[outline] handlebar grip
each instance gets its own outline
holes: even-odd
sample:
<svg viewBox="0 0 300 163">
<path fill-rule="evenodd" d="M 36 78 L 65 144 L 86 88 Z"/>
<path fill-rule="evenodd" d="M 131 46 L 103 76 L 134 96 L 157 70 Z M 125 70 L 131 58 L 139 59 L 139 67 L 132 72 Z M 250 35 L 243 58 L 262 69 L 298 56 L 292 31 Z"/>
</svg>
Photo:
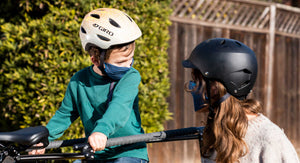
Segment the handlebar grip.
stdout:
<svg viewBox="0 0 300 163">
<path fill-rule="evenodd" d="M 111 138 L 107 140 L 106 147 L 109 147 L 117 145 L 123 145 L 136 143 L 141 142 L 156 141 L 154 140 L 158 141 L 163 139 L 166 138 L 166 133 L 164 132 L 156 132 L 152 133 L 144 134 L 128 136 L 123 137 Z"/>
</svg>

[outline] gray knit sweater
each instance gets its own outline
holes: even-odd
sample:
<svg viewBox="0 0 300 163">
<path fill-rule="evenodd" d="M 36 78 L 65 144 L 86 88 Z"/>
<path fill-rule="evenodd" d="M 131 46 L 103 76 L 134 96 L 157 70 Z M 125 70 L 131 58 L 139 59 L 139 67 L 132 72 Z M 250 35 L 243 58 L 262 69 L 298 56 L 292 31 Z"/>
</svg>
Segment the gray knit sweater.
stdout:
<svg viewBox="0 0 300 163">
<path fill-rule="evenodd" d="M 259 116 L 249 121 L 248 129 L 244 140 L 245 140 L 247 144 L 249 149 L 249 153 L 245 156 L 240 159 L 240 163 L 299 163 L 299 159 L 296 152 L 294 147 L 281 129 L 277 125 L 272 122 L 266 117 L 261 114 Z M 216 155 L 214 153 L 211 159 L 201 158 L 202 163 L 212 163 Z"/>
</svg>

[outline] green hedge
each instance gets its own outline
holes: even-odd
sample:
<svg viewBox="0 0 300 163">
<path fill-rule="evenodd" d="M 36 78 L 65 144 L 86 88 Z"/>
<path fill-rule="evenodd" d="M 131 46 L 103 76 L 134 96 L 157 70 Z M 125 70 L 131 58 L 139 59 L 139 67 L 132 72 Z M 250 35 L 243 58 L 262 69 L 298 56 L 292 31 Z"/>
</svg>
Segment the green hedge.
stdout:
<svg viewBox="0 0 300 163">
<path fill-rule="evenodd" d="M 163 130 L 163 123 L 167 120 L 171 118 L 171 114 L 168 110 L 167 98 L 169 94 L 168 62 L 167 53 L 169 35 L 168 31 L 168 27 L 171 23 L 168 18 L 171 12 L 169 5 L 171 0 L 146 0 L 142 1 L 136 0 L 107 0 L 105 1 L 93 0 L 2 0 L 1 4 L 0 33 L 0 58 L 1 62 L 0 67 L 0 131 L 9 131 L 30 126 L 45 125 L 54 114 L 59 107 L 64 95 L 69 80 L 74 73 L 83 68 L 91 65 L 90 59 L 87 53 L 82 50 L 78 33 L 81 21 L 85 14 L 96 8 L 105 7 L 113 7 L 127 12 L 137 23 L 142 30 L 143 36 L 136 41 L 137 45 L 134 67 L 140 71 L 142 78 L 139 95 L 142 124 L 146 132 L 153 132 Z M 81 138 L 84 133 L 79 119 L 66 132 L 62 139 Z"/>
</svg>

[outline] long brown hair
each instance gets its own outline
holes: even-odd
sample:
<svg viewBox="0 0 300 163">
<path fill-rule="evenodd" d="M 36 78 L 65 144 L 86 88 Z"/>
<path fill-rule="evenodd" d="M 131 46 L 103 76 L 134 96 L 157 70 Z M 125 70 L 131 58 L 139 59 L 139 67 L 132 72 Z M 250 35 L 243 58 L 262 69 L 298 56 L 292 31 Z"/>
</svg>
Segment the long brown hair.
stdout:
<svg viewBox="0 0 300 163">
<path fill-rule="evenodd" d="M 233 163 L 238 162 L 239 158 L 242 157 L 248 153 L 248 149 L 247 145 L 243 139 L 245 137 L 248 125 L 248 120 L 246 114 L 250 113 L 255 114 L 261 112 L 261 107 L 260 103 L 256 100 L 253 99 L 239 100 L 231 95 L 230 97 L 221 103 L 218 107 L 214 109 L 214 116 L 207 118 L 206 126 L 204 130 L 203 137 L 201 144 L 201 153 L 203 157 L 210 157 L 216 151 L 216 156 L 215 161 L 218 163 Z M 227 93 L 226 88 L 219 82 L 215 81 L 211 81 L 210 86 L 211 104 L 217 101 L 223 96 Z M 193 70 L 192 75 L 193 76 L 199 75 L 199 70 Z M 202 77 L 192 78 L 198 80 L 202 79 Z M 206 89 L 204 88 L 203 94 L 206 94 Z M 202 86 L 206 87 L 205 85 Z"/>
</svg>

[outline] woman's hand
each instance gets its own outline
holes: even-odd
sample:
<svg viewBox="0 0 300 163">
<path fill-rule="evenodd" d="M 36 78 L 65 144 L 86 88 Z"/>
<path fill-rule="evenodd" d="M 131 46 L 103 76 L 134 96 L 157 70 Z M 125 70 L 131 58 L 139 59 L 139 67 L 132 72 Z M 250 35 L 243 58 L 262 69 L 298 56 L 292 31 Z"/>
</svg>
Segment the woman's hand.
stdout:
<svg viewBox="0 0 300 163">
<path fill-rule="evenodd" d="M 94 151 L 100 151 L 105 149 L 106 144 L 107 140 L 107 136 L 102 133 L 98 132 L 96 132 L 92 133 L 88 138 L 88 141 L 90 145 Z"/>
<path fill-rule="evenodd" d="M 44 154 L 45 152 L 45 148 L 41 149 L 36 149 L 29 152 L 27 153 L 30 155 L 35 155 Z M 43 143 L 39 143 L 33 146 L 39 146 L 37 147 L 42 146 L 43 146 Z"/>
</svg>

